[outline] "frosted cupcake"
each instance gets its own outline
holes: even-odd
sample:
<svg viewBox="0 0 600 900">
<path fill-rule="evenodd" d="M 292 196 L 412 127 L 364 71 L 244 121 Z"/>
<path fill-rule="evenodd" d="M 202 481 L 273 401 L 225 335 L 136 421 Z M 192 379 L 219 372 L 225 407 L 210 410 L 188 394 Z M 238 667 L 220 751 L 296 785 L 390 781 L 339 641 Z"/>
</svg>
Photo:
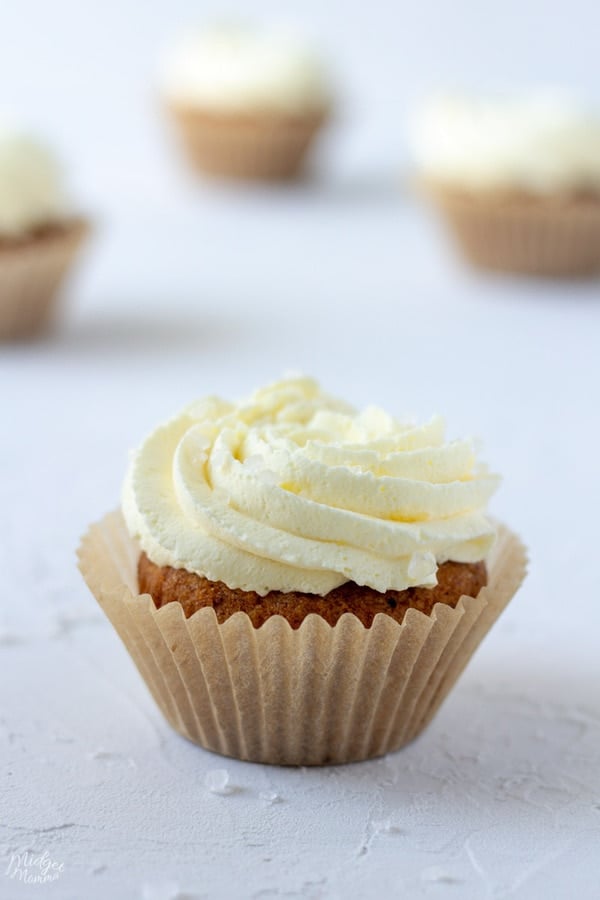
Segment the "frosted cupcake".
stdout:
<svg viewBox="0 0 600 900">
<path fill-rule="evenodd" d="M 231 26 L 224 26 L 189 32 L 167 55 L 163 68 L 162 93 L 192 163 L 202 172 L 215 176 L 267 180 L 289 179 L 299 175 L 314 139 L 328 117 L 330 109 L 330 90 L 322 64 L 312 51 L 296 38 L 277 30 L 262 30 Z"/>
<path fill-rule="evenodd" d="M 422 182 L 447 222 L 465 256 L 476 265 L 492 269 L 546 276 L 583 276 L 600 272 L 600 114 L 586 109 L 564 95 L 539 95 L 510 99 L 481 100 L 448 96 L 435 99 L 425 106 L 415 125 L 414 143 L 417 166 Z"/>
<path fill-rule="evenodd" d="M 70 268 L 86 230 L 85 222 L 73 215 L 67 196 L 60 167 L 52 151 L 36 138 L 23 132 L 0 128 L 0 338 L 6 339 L 30 337 L 46 330 L 52 322 L 59 290 Z"/>
<path fill-rule="evenodd" d="M 282 764 L 319 764 L 363 759 L 393 751 L 415 737 L 430 720 L 484 635 L 516 590 L 524 574 L 524 549 L 510 531 L 489 521 L 485 508 L 498 480 L 477 462 L 470 441 L 445 441 L 442 420 L 435 418 L 422 426 L 397 421 L 378 408 L 359 412 L 325 393 L 309 378 L 290 378 L 258 391 L 247 401 L 236 405 L 213 397 L 197 402 L 151 434 L 134 454 L 125 483 L 122 509 L 91 528 L 80 549 L 80 566 L 88 584 L 116 628 L 167 719 L 181 734 L 213 751 L 249 760 Z"/>
</svg>

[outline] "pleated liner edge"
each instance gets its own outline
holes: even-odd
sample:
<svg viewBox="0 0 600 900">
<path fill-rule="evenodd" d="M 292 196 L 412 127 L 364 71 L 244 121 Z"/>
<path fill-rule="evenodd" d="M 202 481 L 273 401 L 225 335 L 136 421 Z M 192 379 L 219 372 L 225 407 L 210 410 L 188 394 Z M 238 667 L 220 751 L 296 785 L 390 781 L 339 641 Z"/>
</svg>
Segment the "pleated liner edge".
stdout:
<svg viewBox="0 0 600 900">
<path fill-rule="evenodd" d="M 256 630 L 245 613 L 239 612 L 220 625 L 212 608 L 201 609 L 187 620 L 179 603 L 170 603 L 157 611 L 149 594 L 138 595 L 136 567 L 140 549 L 128 534 L 121 513 L 115 511 L 90 528 L 79 548 L 79 563 L 84 579 L 120 636 L 163 714 L 176 731 L 210 751 L 245 760 L 280 765 L 321 765 L 364 760 L 396 750 L 415 738 L 432 718 L 486 633 L 521 584 L 526 570 L 526 551 L 518 538 L 502 525 L 488 567 L 489 584 L 474 598 L 463 596 L 454 610 L 439 602 L 430 616 L 410 609 L 401 624 L 380 613 L 368 630 L 351 614 L 344 614 L 333 628 L 316 614 L 308 616 L 296 631 L 280 616 L 274 616 Z"/>
</svg>

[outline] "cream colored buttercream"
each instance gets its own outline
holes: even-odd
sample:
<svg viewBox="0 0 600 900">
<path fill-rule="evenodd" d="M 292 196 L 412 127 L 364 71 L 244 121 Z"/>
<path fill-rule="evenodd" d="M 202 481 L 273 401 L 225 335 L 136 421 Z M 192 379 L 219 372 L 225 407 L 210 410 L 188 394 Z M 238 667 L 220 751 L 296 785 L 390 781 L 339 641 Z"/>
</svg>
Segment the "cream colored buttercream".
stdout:
<svg viewBox="0 0 600 900">
<path fill-rule="evenodd" d="M 330 95 L 328 81 L 322 64 L 315 54 L 300 40 L 290 33 L 275 29 L 253 29 L 240 26 L 228 25 L 187 32 L 166 54 L 162 74 L 162 89 L 166 98 L 175 105 L 219 112 L 243 113 L 268 112 L 299 113 L 321 111 L 329 105 Z"/>
<path fill-rule="evenodd" d="M 47 146 L 29 134 L 8 128 L 0 128 L 0 235 L 10 237 L 22 235 L 39 226 L 56 223 L 68 214 L 68 205 L 61 170 L 57 159 Z"/>
<path fill-rule="evenodd" d="M 573 98 L 561 93 L 536 93 L 515 97 L 479 99 L 450 95 L 433 98 L 423 106 L 415 121 L 413 140 L 416 162 L 422 175 L 443 185 L 479 190 L 485 189 L 520 190 L 542 195 L 575 190 L 600 190 L 600 113 L 586 108 Z"/>
<path fill-rule="evenodd" d="M 247 402 L 235 405 L 214 397 L 201 400 L 152 433 L 133 455 L 123 492 L 123 510 L 129 530 L 154 563 L 185 569 L 237 588 L 265 594 L 272 590 L 308 592 L 323 595 L 348 580 L 381 591 L 435 585 L 437 565 L 447 559 L 472 563 L 486 557 L 495 533 L 484 512 L 498 479 L 477 463 L 470 441 L 445 442 L 443 421 L 436 417 L 424 425 L 400 423 L 377 407 L 359 412 L 324 393 L 313 379 L 294 376 L 257 391 Z"/>
</svg>

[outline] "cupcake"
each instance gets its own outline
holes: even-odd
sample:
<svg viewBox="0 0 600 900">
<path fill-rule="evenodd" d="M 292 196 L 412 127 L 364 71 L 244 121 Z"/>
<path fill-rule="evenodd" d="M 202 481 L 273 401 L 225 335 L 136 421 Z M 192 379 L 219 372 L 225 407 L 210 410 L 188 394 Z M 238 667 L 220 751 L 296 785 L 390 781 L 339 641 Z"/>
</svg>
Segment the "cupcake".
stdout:
<svg viewBox="0 0 600 900">
<path fill-rule="evenodd" d="M 222 26 L 191 32 L 175 45 L 165 60 L 162 87 L 163 96 L 192 164 L 204 174 L 234 178 L 265 180 L 291 179 L 299 175 L 314 139 L 330 114 L 330 95 L 328 82 L 321 63 L 312 51 L 288 33 L 231 26 Z"/>
<path fill-rule="evenodd" d="M 473 99 L 445 96 L 429 101 L 416 121 L 414 140 L 416 161 L 421 182 L 444 218 L 466 258 L 476 266 L 502 271 L 544 276 L 585 276 L 600 273 L 600 113 L 591 112 L 564 95 L 535 95 L 512 99 Z"/>
<path fill-rule="evenodd" d="M 0 339 L 27 338 L 45 331 L 52 321 L 59 289 L 72 264 L 86 230 L 85 222 L 72 214 L 63 183 L 62 173 L 54 155 L 44 144 L 28 134 L 7 129 L 0 129 Z"/>
<path fill-rule="evenodd" d="M 385 754 L 412 740 L 431 719 L 472 654 L 523 579 L 526 555 L 518 539 L 504 526 L 491 523 L 485 507 L 499 480 L 477 461 L 470 440 L 446 442 L 442 420 L 435 418 L 423 425 L 398 421 L 377 407 L 358 412 L 322 391 L 315 381 L 298 376 L 257 391 L 249 400 L 235 405 L 215 397 L 198 401 L 152 433 L 133 455 L 124 486 L 122 508 L 91 527 L 79 550 L 82 575 L 121 637 L 164 715 L 177 731 L 211 751 L 242 759 L 275 764 L 306 765 L 348 762 Z"/>
</svg>

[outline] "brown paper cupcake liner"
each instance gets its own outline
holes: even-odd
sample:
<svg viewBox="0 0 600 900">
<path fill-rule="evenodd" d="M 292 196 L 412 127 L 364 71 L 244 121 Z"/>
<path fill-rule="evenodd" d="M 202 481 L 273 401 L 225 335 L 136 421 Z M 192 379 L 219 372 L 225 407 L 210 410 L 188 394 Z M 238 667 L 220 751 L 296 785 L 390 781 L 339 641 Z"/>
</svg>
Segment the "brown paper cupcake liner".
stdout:
<svg viewBox="0 0 600 900">
<path fill-rule="evenodd" d="M 140 549 L 128 534 L 121 512 L 114 512 L 90 528 L 79 549 L 79 565 L 86 582 L 117 631 L 167 720 L 180 734 L 214 752 L 245 760 L 282 765 L 316 765 L 364 760 L 396 750 L 417 736 L 432 718 L 483 637 L 520 585 L 526 569 L 526 552 L 518 538 L 502 525 L 488 564 L 488 585 L 474 598 L 462 596 L 455 609 L 438 602 L 429 616 L 410 608 L 401 624 L 380 613 L 368 630 L 350 613 L 344 614 L 333 627 L 313 613 L 294 631 L 283 617 L 273 616 L 257 630 L 242 611 L 220 625 L 212 608 L 202 608 L 186 620 L 180 605 L 172 602 L 157 610 L 150 596 L 137 593 L 137 565 Z"/>
<path fill-rule="evenodd" d="M 287 180 L 298 176 L 303 166 L 310 147 L 325 120 L 325 113 L 311 113 L 295 116 L 260 115 L 252 116 L 217 115 L 200 111 L 171 107 L 170 111 L 179 131 L 184 147 L 193 166 L 202 173 L 224 177 L 253 180 Z"/>
<path fill-rule="evenodd" d="M 464 256 L 475 266 L 500 271 L 552 277 L 581 277 L 600 274 L 600 198 L 588 197 L 555 197 L 546 199 L 515 194 L 474 196 L 437 188 L 433 188 L 430 192 Z"/>
<path fill-rule="evenodd" d="M 85 221 L 79 220 L 64 225 L 49 227 L 39 233 L 21 240 L 0 242 L 0 339 L 5 340 L 30 338 L 45 332 L 52 324 L 60 288 L 71 267 L 79 247 L 89 230 Z"/>
</svg>

